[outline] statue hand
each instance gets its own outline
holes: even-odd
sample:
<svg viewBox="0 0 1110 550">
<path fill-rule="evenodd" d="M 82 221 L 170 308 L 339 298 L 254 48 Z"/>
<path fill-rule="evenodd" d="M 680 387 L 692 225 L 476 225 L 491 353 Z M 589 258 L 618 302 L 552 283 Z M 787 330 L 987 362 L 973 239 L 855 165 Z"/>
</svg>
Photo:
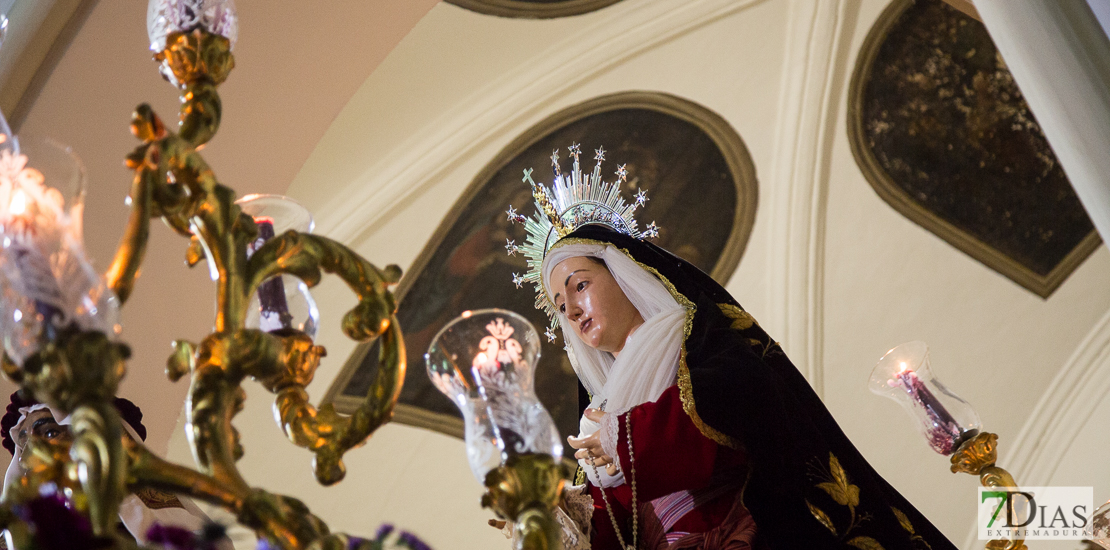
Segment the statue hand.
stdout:
<svg viewBox="0 0 1110 550">
<path fill-rule="evenodd" d="M 615 475 L 618 471 L 613 458 L 604 453 L 600 441 L 599 432 L 581 438 L 577 438 L 572 436 L 568 437 L 568 444 L 577 450 L 574 455 L 576 459 L 592 459 L 593 466 L 607 466 L 606 471 L 609 475 Z M 596 409 L 586 409 L 585 416 L 594 422 L 602 423 L 608 414 Z"/>
</svg>

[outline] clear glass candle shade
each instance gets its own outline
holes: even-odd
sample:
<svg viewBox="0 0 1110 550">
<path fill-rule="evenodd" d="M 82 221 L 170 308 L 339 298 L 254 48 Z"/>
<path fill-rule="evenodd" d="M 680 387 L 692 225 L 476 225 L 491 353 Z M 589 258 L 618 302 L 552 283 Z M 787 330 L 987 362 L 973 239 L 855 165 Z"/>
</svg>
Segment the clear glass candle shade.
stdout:
<svg viewBox="0 0 1110 550">
<path fill-rule="evenodd" d="M 502 442 L 490 416 L 490 406 L 482 397 L 468 397 L 460 408 L 463 415 L 464 425 L 464 437 L 468 464 L 477 481 L 484 482 L 487 473 L 497 468 L 503 460 Z"/>
<path fill-rule="evenodd" d="M 1104 548 L 1110 550 L 1110 500 L 1095 510 L 1088 525 L 1090 530 L 1090 540 Z"/>
<path fill-rule="evenodd" d="M 952 454 L 960 444 L 978 434 L 981 425 L 978 414 L 968 403 L 946 388 L 935 376 L 930 369 L 927 344 L 918 341 L 898 345 L 886 353 L 872 371 L 868 385 L 871 392 L 894 400 L 907 412 L 932 449 L 945 456 Z"/>
<path fill-rule="evenodd" d="M 271 332 L 286 330 L 298 330 L 312 337 L 316 335 L 319 319 L 319 310 L 306 284 L 298 278 L 286 274 L 263 282 L 251 299 L 246 320 L 246 327 Z M 309 211 L 290 198 L 278 195 L 254 194 L 242 197 L 237 202 L 242 211 L 253 217 L 260 235 L 248 249 L 248 256 L 268 240 L 289 230 L 293 230 L 303 233 L 311 233 L 315 223 Z"/>
<path fill-rule="evenodd" d="M 236 202 L 244 213 L 253 217 L 257 222 L 261 219 L 269 219 L 273 228 L 273 235 L 279 235 L 289 230 L 293 230 L 303 233 L 311 233 L 314 229 L 314 220 L 310 212 L 303 206 L 294 200 L 286 196 L 271 194 L 250 194 L 239 198 Z"/>
<path fill-rule="evenodd" d="M 317 306 L 306 284 L 298 278 L 286 275 L 269 279 L 261 284 L 259 290 L 252 296 L 245 323 L 247 327 L 270 332 L 279 332 L 285 330 L 299 330 L 314 339 L 318 329 L 319 313 Z"/>
<path fill-rule="evenodd" d="M 195 29 L 202 28 L 210 33 L 223 36 L 229 40 L 232 50 L 237 40 L 238 26 L 237 14 L 233 0 L 150 0 L 148 6 L 147 25 L 151 51 L 158 52 L 165 48 L 167 35 L 174 32 L 190 32 Z"/>
<path fill-rule="evenodd" d="M 435 337 L 425 357 L 428 373 L 432 383 L 460 409 L 464 417 L 468 460 L 476 478 L 483 483 L 487 473 L 511 455 L 541 453 L 559 460 L 562 455 L 562 443 L 555 424 L 534 393 L 534 371 L 540 352 L 539 336 L 532 325 L 522 316 L 507 310 L 486 309 L 465 312 L 442 329 Z"/>
<path fill-rule="evenodd" d="M 0 329 L 3 333 L 5 351 L 19 363 L 38 350 L 44 338 L 50 338 L 58 329 L 74 324 L 82 330 L 98 330 L 116 339 L 120 332 L 118 299 L 87 260 L 83 249 L 82 218 L 86 179 L 83 165 L 70 149 L 52 141 L 25 137 L 11 140 L 10 148 L 0 142 Z"/>
</svg>

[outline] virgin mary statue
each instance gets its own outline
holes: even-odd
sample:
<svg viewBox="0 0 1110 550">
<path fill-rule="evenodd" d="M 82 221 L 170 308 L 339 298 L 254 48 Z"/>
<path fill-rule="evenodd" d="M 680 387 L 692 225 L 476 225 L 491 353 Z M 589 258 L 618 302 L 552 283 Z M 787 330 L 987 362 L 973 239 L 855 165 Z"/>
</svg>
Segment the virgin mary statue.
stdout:
<svg viewBox="0 0 1110 550">
<path fill-rule="evenodd" d="M 616 185 L 601 183 L 598 168 L 591 174 L 580 173 L 575 149 L 574 174 L 560 175 L 556 157 L 556 182 L 549 188 L 533 183 L 538 212 L 533 220 L 517 216 L 528 227 L 529 241 L 522 247 L 533 270 L 522 279 L 536 283 L 539 303 L 547 306 L 556 318 L 580 384 L 581 434 L 570 439 L 580 466 L 577 482 L 585 485 L 565 498 L 568 517 L 579 518 L 578 533 L 590 543 L 570 540 L 579 549 L 831 549 L 955 549 L 933 525 L 874 470 L 844 434 L 822 402 L 780 347 L 720 284 L 689 263 L 643 239 L 652 231 L 638 232 L 630 214 L 634 207 L 617 198 Z"/>
</svg>

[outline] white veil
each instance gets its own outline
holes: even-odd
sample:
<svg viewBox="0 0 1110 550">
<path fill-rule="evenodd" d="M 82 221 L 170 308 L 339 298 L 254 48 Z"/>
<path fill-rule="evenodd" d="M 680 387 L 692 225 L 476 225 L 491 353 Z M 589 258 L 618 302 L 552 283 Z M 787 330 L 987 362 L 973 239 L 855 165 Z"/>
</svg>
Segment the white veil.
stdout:
<svg viewBox="0 0 1110 550">
<path fill-rule="evenodd" d="M 664 391 L 675 383 L 684 336 L 685 308 L 678 303 L 658 278 L 614 246 L 601 244 L 569 244 L 552 249 L 544 259 L 542 274 L 548 296 L 554 295 L 548 281 L 555 266 L 567 258 L 585 256 L 596 257 L 604 261 L 620 287 L 645 321 L 631 336 L 616 360 L 611 354 L 591 348 L 578 337 L 563 315 L 557 315 L 572 366 L 592 398 L 590 408 L 603 408 L 609 414 L 622 414 L 638 404 L 657 400 Z M 616 486 L 624 482 L 623 471 L 611 477 L 601 468 L 597 469 L 601 479 L 596 479 L 593 470 L 584 460 L 580 460 L 583 469 L 594 484 L 604 487 Z M 580 421 L 580 437 L 595 433 L 601 426 L 583 416 Z"/>
</svg>

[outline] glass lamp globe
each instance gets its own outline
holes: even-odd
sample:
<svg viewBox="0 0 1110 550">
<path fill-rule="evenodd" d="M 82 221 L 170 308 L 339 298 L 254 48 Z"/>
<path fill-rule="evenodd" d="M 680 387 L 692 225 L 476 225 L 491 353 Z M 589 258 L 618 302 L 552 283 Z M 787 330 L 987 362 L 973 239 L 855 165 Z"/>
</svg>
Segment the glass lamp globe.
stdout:
<svg viewBox="0 0 1110 550">
<path fill-rule="evenodd" d="M 1110 500 L 1096 509 L 1093 514 L 1089 523 L 1090 536 L 1090 540 L 1104 548 L 1110 550 Z"/>
<path fill-rule="evenodd" d="M 269 332 L 288 330 L 298 330 L 314 338 L 318 328 L 319 310 L 306 284 L 298 278 L 288 275 L 282 275 L 268 279 L 262 283 L 251 299 L 245 326 Z M 311 233 L 314 227 L 314 221 L 309 211 L 295 201 L 285 196 L 266 194 L 250 194 L 235 201 L 245 213 L 253 218 L 259 231 L 258 239 L 248 247 L 248 257 L 268 240 L 289 230 L 294 230 L 303 233 Z"/>
<path fill-rule="evenodd" d="M 511 456 L 527 454 L 548 454 L 557 462 L 562 457 L 562 443 L 554 422 L 534 393 L 534 372 L 540 353 L 539 335 L 527 320 L 514 312 L 498 309 L 485 309 L 466 312 L 445 326 L 434 338 L 425 357 L 428 373 L 433 384 L 459 408 L 464 418 L 468 460 L 474 476 L 484 484 L 487 473 L 496 468 Z"/>
<path fill-rule="evenodd" d="M 238 23 L 234 0 L 150 0 L 148 5 L 147 26 L 151 51 L 158 52 L 165 48 L 167 35 L 174 32 L 188 32 L 200 28 L 210 33 L 223 36 L 229 40 L 232 50 L 237 40 Z"/>
<path fill-rule="evenodd" d="M 952 454 L 963 442 L 977 435 L 981 426 L 978 414 L 968 403 L 945 387 L 930 370 L 927 345 L 923 342 L 916 341 L 902 344 L 888 351 L 880 360 L 871 374 L 868 386 L 871 392 L 894 400 L 908 413 L 933 450 L 945 456 Z"/>
<path fill-rule="evenodd" d="M 99 330 L 114 340 L 120 333 L 118 299 L 87 260 L 83 247 L 82 219 L 86 180 L 85 167 L 71 149 L 51 140 L 3 137 L 0 147 L 0 330 L 3 334 L 5 351 L 18 364 L 36 352 L 44 341 L 52 339 L 60 329 L 73 325 L 83 330 Z"/>
</svg>

